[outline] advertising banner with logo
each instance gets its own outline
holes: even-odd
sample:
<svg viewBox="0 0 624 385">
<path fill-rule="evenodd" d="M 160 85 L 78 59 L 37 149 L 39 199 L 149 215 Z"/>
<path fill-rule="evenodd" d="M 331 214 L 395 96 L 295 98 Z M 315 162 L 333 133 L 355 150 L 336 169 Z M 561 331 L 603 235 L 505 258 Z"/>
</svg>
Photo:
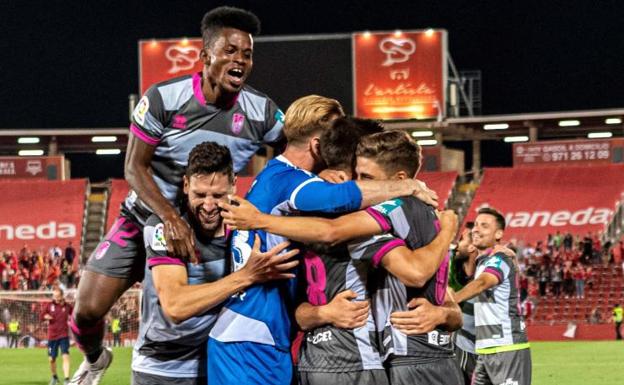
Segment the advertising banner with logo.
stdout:
<svg viewBox="0 0 624 385">
<path fill-rule="evenodd" d="M 607 139 L 603 140 L 583 140 L 561 141 L 553 141 L 530 143 L 515 143 L 513 146 L 513 163 L 515 167 L 555 166 L 570 165 L 603 165 L 624 163 L 624 139 Z"/>
<path fill-rule="evenodd" d="M 442 30 L 423 31 L 355 33 L 352 38 L 353 56 L 354 106 L 355 116 L 378 119 L 436 119 L 445 116 L 447 68 L 447 32 Z"/>
<path fill-rule="evenodd" d="M 507 224 L 505 239 L 509 240 L 514 238 L 528 242 L 545 241 L 550 234 L 570 232 L 574 235 L 584 235 L 588 232 L 603 232 L 612 217 L 614 210 L 624 191 L 624 165 L 612 165 L 608 166 L 582 167 L 571 166 L 558 168 L 546 167 L 502 169 L 486 169 L 481 183 L 466 217 L 466 221 L 474 221 L 477 211 L 482 207 L 492 207 L 498 210 L 505 216 Z"/>
<path fill-rule="evenodd" d="M 0 180 L 5 179 L 29 179 L 64 180 L 64 156 L 51 156 L 49 157 L 0 157 Z"/>
<path fill-rule="evenodd" d="M 172 78 L 189 74 L 201 71 L 202 67 L 201 61 L 199 60 L 202 47 L 202 40 L 199 38 L 188 39 L 184 38 L 179 39 L 147 40 L 139 40 L 139 61 L 140 93 L 143 94 L 152 84 Z"/>
<path fill-rule="evenodd" d="M 422 172 L 418 174 L 417 178 L 427 184 L 428 188 L 432 189 L 438 194 L 439 202 L 439 208 L 443 209 L 446 203 L 449 198 L 458 175 L 458 173 L 454 171 L 450 171 L 446 172 Z"/>
<path fill-rule="evenodd" d="M 76 249 L 80 248 L 85 205 L 87 181 L 83 179 L 65 181 L 10 181 L 0 182 L 0 230 L 0 250 L 10 249 L 18 251 L 26 244 L 32 251 L 41 247 L 47 248 L 57 245 L 63 249 L 70 240 Z"/>
</svg>

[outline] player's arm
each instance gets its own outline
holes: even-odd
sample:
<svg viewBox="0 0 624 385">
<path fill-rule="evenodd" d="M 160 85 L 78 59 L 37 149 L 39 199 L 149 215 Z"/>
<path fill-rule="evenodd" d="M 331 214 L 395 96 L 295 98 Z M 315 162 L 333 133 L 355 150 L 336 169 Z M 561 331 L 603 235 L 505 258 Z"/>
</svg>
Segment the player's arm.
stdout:
<svg viewBox="0 0 624 385">
<path fill-rule="evenodd" d="M 162 307 L 165 313 L 173 322 L 178 323 L 209 310 L 233 295 L 253 284 L 275 279 L 283 279 L 294 278 L 294 274 L 286 272 L 298 265 L 298 261 L 286 261 L 299 253 L 297 249 L 278 255 L 290 244 L 286 242 L 281 243 L 265 253 L 260 252 L 260 237 L 256 236 L 253 249 L 246 265 L 239 270 L 217 281 L 196 285 L 189 285 L 186 267 L 182 262 L 176 263 L 174 259 L 169 259 L 163 264 L 158 264 L 151 267 L 153 276 L 154 285 Z M 158 257 L 151 260 L 158 261 Z"/>
<path fill-rule="evenodd" d="M 425 246 L 414 250 L 411 250 L 404 246 L 394 248 L 384 255 L 381 260 L 382 266 L 404 284 L 410 287 L 422 287 L 437 271 L 448 252 L 450 245 L 456 234 L 458 222 L 456 214 L 450 210 L 440 213 L 440 219 L 441 229 L 432 242 Z"/>
<path fill-rule="evenodd" d="M 299 305 L 295 312 L 295 318 L 300 328 L 305 331 L 313 329 L 320 326 L 330 324 L 337 328 L 350 329 L 360 327 L 366 324 L 369 312 L 369 301 L 355 301 L 358 294 L 350 290 L 346 290 L 336 295 L 328 304 L 316 306 L 306 302 Z"/>
<path fill-rule="evenodd" d="M 457 303 L 461 303 L 478 295 L 488 289 L 492 288 L 500 283 L 499 277 L 493 273 L 488 272 L 484 272 L 479 275 L 480 276 L 467 284 L 464 288 L 457 292 L 454 296 Z"/>
<path fill-rule="evenodd" d="M 370 215 L 363 211 L 359 211 L 333 219 L 310 217 L 295 217 L 275 216 L 262 213 L 247 200 L 234 196 L 231 204 L 219 202 L 219 206 L 223 209 L 221 213 L 224 219 L 224 223 L 234 230 L 250 230 L 257 229 L 288 238 L 295 241 L 307 243 L 319 243 L 336 244 L 355 238 L 375 235 L 382 233 L 382 228 Z"/>
<path fill-rule="evenodd" d="M 408 335 L 416 335 L 430 332 L 437 328 L 443 329 L 447 331 L 455 331 L 462 327 L 463 323 L 461 309 L 454 300 L 452 294 L 447 290 L 445 295 L 444 304 L 440 306 L 436 306 L 432 304 L 427 300 L 423 298 L 416 298 L 411 300 L 408 304 L 408 311 L 397 312 L 391 313 L 391 323 L 400 331 Z"/>
<path fill-rule="evenodd" d="M 50 304 L 46 305 L 46 306 L 42 315 L 42 319 L 48 321 L 53 319 L 53 318 L 49 312 L 49 305 Z"/>
</svg>

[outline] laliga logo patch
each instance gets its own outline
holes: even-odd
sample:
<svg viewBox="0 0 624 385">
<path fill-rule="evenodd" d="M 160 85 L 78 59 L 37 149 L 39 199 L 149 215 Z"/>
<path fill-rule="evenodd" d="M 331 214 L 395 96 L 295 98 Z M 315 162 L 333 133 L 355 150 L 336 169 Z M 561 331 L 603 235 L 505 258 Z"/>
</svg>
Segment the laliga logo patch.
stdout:
<svg viewBox="0 0 624 385">
<path fill-rule="evenodd" d="M 277 121 L 281 123 L 284 123 L 284 113 L 280 110 L 278 109 L 275 114 L 275 116 L 274 116 Z"/>
<path fill-rule="evenodd" d="M 412 39 L 404 38 L 398 38 L 390 37 L 382 40 L 379 45 L 381 51 L 386 54 L 386 60 L 382 64 L 382 66 L 390 66 L 397 63 L 402 63 L 408 61 L 410 57 L 416 50 L 416 43 Z"/>
<path fill-rule="evenodd" d="M 146 114 L 149 109 L 149 100 L 147 96 L 143 96 L 140 100 L 135 109 L 133 115 L 134 119 L 141 125 L 144 125 L 145 119 Z"/>
<path fill-rule="evenodd" d="M 233 115 L 231 131 L 236 135 L 239 135 L 241 132 L 244 126 L 244 122 L 245 120 L 244 115 L 243 115 L 239 113 L 236 113 Z"/>
<path fill-rule="evenodd" d="M 246 263 L 250 256 L 252 249 L 248 242 L 250 234 L 249 231 L 237 231 L 233 239 L 232 255 L 233 259 L 233 270 L 237 271 L 244 267 Z"/>
<path fill-rule="evenodd" d="M 152 250 L 157 251 L 166 251 L 166 241 L 164 235 L 164 224 L 160 223 L 155 227 L 150 246 L 151 246 Z"/>
<path fill-rule="evenodd" d="M 182 46 L 176 45 L 168 48 L 165 52 L 165 57 L 170 61 L 172 65 L 168 72 L 170 74 L 175 74 L 179 72 L 192 69 L 200 57 L 200 50 L 193 46 Z"/>
</svg>

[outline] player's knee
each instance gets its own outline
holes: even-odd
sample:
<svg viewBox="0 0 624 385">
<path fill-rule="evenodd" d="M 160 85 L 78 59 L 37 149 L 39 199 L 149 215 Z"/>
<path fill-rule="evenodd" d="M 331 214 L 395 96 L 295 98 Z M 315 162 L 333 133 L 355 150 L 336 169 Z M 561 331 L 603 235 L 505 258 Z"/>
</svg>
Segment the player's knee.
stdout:
<svg viewBox="0 0 624 385">
<path fill-rule="evenodd" d="M 86 299 L 88 300 L 79 299 L 76 303 L 73 314 L 74 321 L 78 327 L 83 327 L 92 326 L 104 318 L 108 310 L 108 309 L 101 305 L 103 304 L 98 304 L 96 300 Z"/>
</svg>

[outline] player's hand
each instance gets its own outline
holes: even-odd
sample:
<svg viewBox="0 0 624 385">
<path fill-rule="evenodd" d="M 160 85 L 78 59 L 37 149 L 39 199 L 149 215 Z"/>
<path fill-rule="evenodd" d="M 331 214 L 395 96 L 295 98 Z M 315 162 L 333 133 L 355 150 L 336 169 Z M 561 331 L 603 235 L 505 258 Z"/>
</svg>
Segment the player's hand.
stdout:
<svg viewBox="0 0 624 385">
<path fill-rule="evenodd" d="M 352 329 L 364 326 L 367 322 L 370 308 L 369 301 L 357 301 L 358 294 L 351 290 L 346 290 L 339 293 L 325 306 L 323 310 L 325 314 L 324 318 L 335 327 L 345 329 Z"/>
<path fill-rule="evenodd" d="M 328 182 L 333 183 L 342 183 L 350 180 L 345 172 L 336 170 L 324 169 L 326 170 L 324 170 L 318 174 L 319 177 Z"/>
<path fill-rule="evenodd" d="M 496 245 L 493 249 L 491 254 L 502 253 L 510 257 L 515 257 L 516 255 L 514 251 L 506 246 L 507 245 Z"/>
<path fill-rule="evenodd" d="M 441 228 L 446 229 L 446 228 L 451 229 L 454 234 L 457 232 L 459 223 L 457 214 L 452 210 L 444 210 L 437 213 Z"/>
<path fill-rule="evenodd" d="M 443 311 L 440 307 L 432 305 L 430 302 L 423 298 L 414 298 L 408 304 L 408 311 L 395 312 L 391 314 L 391 322 L 393 326 L 406 335 L 414 335 L 426 333 L 434 330 L 437 325 L 444 323 L 444 316 Z"/>
<path fill-rule="evenodd" d="M 244 267 L 238 271 L 247 276 L 251 283 L 262 283 L 270 280 L 295 278 L 295 274 L 288 272 L 299 264 L 298 260 L 288 261 L 299 253 L 299 249 L 295 249 L 282 253 L 290 244 L 289 242 L 282 242 L 266 252 L 260 252 L 260 238 L 256 233 L 252 251 L 250 256 Z"/>
<path fill-rule="evenodd" d="M 163 218 L 164 226 L 164 234 L 168 251 L 177 257 L 179 257 L 194 263 L 198 262 L 195 250 L 195 239 L 194 232 L 186 221 L 182 220 L 180 216 L 177 213 Z"/>
<path fill-rule="evenodd" d="M 258 218 L 263 214 L 252 204 L 241 197 L 234 195 L 230 197 L 230 203 L 222 202 L 217 203 L 221 210 L 221 215 L 224 219 L 223 222 L 233 230 L 250 230 L 255 229 L 258 223 Z"/>
<path fill-rule="evenodd" d="M 419 180 L 413 180 L 415 187 L 414 185 L 413 195 L 420 200 L 429 205 L 434 207 L 438 207 L 438 196 L 436 192 L 428 188 L 425 183 Z"/>
</svg>

